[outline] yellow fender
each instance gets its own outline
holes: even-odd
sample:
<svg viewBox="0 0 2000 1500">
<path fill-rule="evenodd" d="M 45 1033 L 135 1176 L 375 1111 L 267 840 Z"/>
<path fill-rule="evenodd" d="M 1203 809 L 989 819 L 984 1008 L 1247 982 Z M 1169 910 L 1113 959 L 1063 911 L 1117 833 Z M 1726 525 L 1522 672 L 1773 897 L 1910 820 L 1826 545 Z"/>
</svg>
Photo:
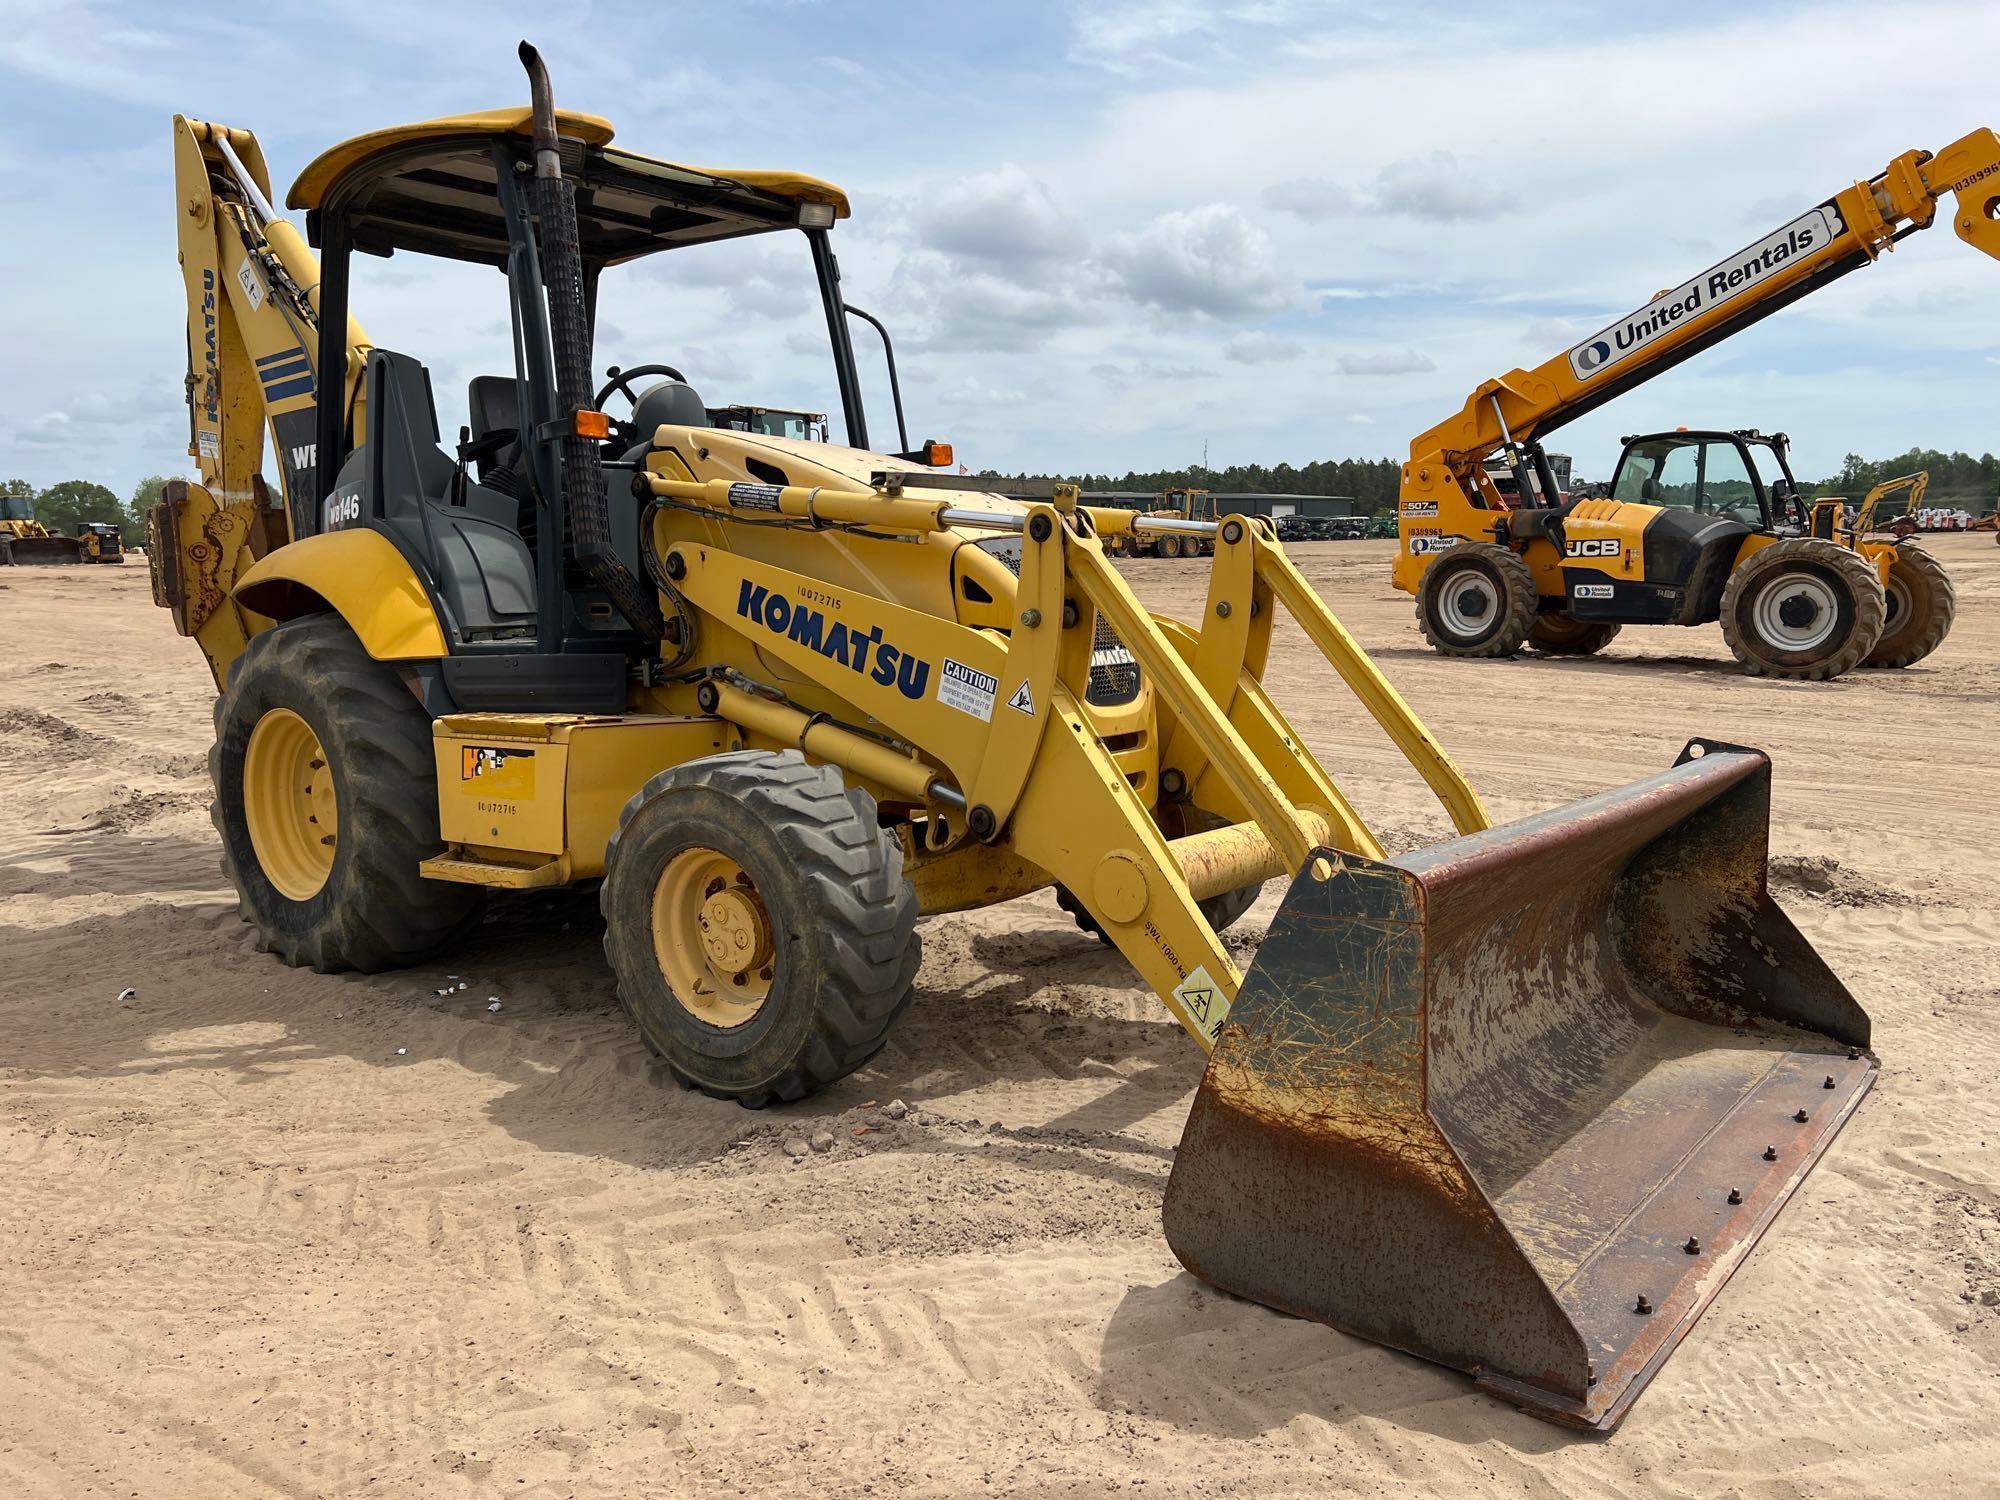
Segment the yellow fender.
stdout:
<svg viewBox="0 0 2000 1500">
<path fill-rule="evenodd" d="M 331 609 L 355 631 L 371 658 L 385 661 L 440 658 L 447 654 L 445 637 L 433 606 L 420 580 L 395 546 L 378 532 L 356 529 L 310 536 L 276 549 L 252 566 L 235 585 L 231 596 L 242 607 L 281 621 Z"/>
</svg>

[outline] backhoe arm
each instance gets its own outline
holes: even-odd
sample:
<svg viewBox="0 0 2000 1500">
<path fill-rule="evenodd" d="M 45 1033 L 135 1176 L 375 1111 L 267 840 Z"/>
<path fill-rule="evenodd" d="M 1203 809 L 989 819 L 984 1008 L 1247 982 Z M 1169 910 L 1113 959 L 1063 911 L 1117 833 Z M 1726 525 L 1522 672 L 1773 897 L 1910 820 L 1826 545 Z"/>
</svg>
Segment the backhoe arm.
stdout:
<svg viewBox="0 0 2000 1500">
<path fill-rule="evenodd" d="M 199 639 L 219 684 L 248 634 L 228 591 L 252 560 L 310 530 L 310 508 L 315 502 L 318 262 L 298 231 L 272 207 L 268 169 L 256 138 L 247 131 L 177 116 L 174 121 L 179 247 L 187 299 L 189 447 L 201 483 L 172 485 L 148 527 L 156 600 L 172 610 L 178 629 Z M 350 318 L 344 386 L 351 427 L 358 436 L 366 337 Z M 262 477 L 267 426 L 278 455 L 283 496 L 271 496 Z"/>
<path fill-rule="evenodd" d="M 1935 153 L 1907 151 L 1871 180 L 1855 183 L 1752 244 L 1531 370 L 1516 369 L 1477 387 L 1459 413 L 1416 438 L 1401 482 L 1404 501 L 1433 498 L 1444 486 L 1479 495 L 1485 458 L 1507 448 L 1518 469 L 1525 466 L 1524 446 L 1847 273 L 1871 262 L 1900 237 L 1931 225 L 1946 194 L 1955 195 L 1954 226 L 1961 240 L 2000 260 L 2000 141 L 1990 129 L 1979 129 Z"/>
</svg>

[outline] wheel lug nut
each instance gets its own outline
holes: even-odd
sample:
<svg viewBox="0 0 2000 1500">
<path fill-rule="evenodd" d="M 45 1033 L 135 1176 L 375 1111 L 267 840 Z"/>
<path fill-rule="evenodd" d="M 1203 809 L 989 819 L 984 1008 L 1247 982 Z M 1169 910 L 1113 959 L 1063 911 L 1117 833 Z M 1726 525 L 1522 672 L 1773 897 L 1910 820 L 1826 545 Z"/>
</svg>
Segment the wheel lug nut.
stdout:
<svg viewBox="0 0 2000 1500">
<path fill-rule="evenodd" d="M 1655 1310 L 1646 1295 L 1642 1293 L 1638 1296 L 1634 1310 L 1635 1314 L 1646 1315 L 1650 1314 Z"/>
</svg>

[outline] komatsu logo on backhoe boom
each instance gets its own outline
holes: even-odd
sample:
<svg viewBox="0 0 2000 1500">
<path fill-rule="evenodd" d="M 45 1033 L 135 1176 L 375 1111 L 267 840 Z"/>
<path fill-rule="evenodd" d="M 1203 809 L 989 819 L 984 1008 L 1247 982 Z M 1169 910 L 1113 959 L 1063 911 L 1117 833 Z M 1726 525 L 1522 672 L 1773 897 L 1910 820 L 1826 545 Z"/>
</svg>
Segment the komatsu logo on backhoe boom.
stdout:
<svg viewBox="0 0 2000 1500">
<path fill-rule="evenodd" d="M 880 686 L 895 686 L 907 699 L 922 699 L 929 679 L 930 664 L 885 641 L 881 626 L 864 627 L 837 621 L 829 628 L 824 612 L 744 579 L 741 583 L 737 607 L 739 616 L 761 623 L 768 630 L 868 676 Z"/>
<path fill-rule="evenodd" d="M 1577 380 L 1587 380 L 1691 320 L 1747 292 L 1799 258 L 1825 249 L 1842 233 L 1844 227 L 1834 204 L 1830 201 L 1648 304 L 1569 351 L 1570 364 Z"/>
</svg>

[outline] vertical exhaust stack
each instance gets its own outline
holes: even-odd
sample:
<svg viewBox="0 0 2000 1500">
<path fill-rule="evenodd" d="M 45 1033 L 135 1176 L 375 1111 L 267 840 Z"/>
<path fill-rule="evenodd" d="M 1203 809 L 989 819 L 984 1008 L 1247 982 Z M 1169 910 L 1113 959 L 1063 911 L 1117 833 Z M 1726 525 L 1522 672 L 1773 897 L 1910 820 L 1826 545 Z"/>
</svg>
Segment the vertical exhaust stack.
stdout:
<svg viewBox="0 0 2000 1500">
<path fill-rule="evenodd" d="M 1322 850 L 1333 874 L 1296 880 L 1218 1039 L 1179 1150 L 1164 1206 L 1167 1239 L 1188 1270 L 1225 1290 L 1473 1373 L 1481 1386 L 1550 1421 L 1612 1429 L 1844 1125 L 1875 1077 L 1867 1017 L 1766 890 L 1770 763 L 1760 752 L 1695 743 L 1671 771 L 1549 813 L 1382 863 Z"/>
<path fill-rule="evenodd" d="M 547 70 L 535 47 L 523 40 L 518 53 L 530 80 L 534 158 L 533 200 L 537 219 L 542 274 L 547 296 L 561 416 L 573 424 L 573 413 L 590 407 L 591 334 L 573 186 L 563 175 L 552 90 Z M 599 450 L 595 441 L 569 431 L 563 438 L 563 497 L 578 561 L 631 625 L 649 642 L 663 638 L 665 626 L 654 594 L 627 569 L 613 547 Z M 563 539 L 558 529 L 547 544 L 560 545 Z"/>
</svg>

